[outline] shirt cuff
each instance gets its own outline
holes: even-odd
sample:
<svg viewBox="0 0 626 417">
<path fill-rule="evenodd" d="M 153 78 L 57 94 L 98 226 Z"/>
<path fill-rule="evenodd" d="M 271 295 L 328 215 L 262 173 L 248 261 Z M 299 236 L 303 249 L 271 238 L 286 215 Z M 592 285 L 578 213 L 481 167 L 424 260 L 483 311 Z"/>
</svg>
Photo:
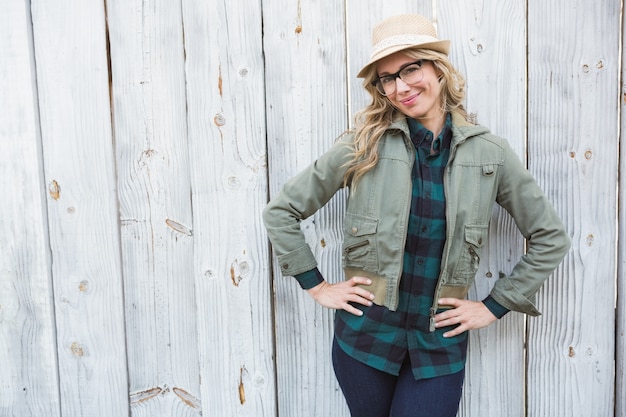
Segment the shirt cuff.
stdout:
<svg viewBox="0 0 626 417">
<path fill-rule="evenodd" d="M 510 310 L 505 307 L 504 307 L 496 301 L 490 295 L 482 301 L 489 310 L 499 319 L 506 315 Z"/>
<path fill-rule="evenodd" d="M 323 277 L 319 271 L 317 267 L 313 269 L 299 274 L 295 274 L 294 277 L 298 282 L 301 287 L 306 290 L 310 289 L 318 285 L 324 281 Z"/>
</svg>

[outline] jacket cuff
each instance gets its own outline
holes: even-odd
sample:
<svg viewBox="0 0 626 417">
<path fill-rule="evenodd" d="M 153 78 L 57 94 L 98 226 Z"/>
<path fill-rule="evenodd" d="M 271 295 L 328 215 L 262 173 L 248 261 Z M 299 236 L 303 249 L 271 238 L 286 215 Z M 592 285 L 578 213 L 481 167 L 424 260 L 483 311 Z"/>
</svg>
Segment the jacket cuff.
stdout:
<svg viewBox="0 0 626 417">
<path fill-rule="evenodd" d="M 318 285 L 324 281 L 324 279 L 317 267 L 313 269 L 299 274 L 294 275 L 294 277 L 298 282 L 302 289 L 307 290 L 312 288 Z"/>
<path fill-rule="evenodd" d="M 303 244 L 300 248 L 276 257 L 283 276 L 293 276 L 310 270 L 317 267 L 317 263 L 311 249 L 307 244 Z"/>
<path fill-rule="evenodd" d="M 499 319 L 506 315 L 510 310 L 500 304 L 496 301 L 490 295 L 482 301 L 489 310 Z"/>
</svg>

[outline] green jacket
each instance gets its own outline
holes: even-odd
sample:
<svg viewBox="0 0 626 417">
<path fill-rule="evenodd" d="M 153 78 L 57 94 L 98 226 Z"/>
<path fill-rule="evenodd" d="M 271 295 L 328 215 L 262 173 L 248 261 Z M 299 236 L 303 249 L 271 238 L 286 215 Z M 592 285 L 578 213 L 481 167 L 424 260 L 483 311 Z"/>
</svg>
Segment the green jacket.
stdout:
<svg viewBox="0 0 626 417">
<path fill-rule="evenodd" d="M 447 236 L 442 256 L 440 277 L 430 316 L 439 308 L 437 300 L 442 297 L 464 298 L 473 282 L 480 262 L 481 251 L 488 239 L 489 223 L 495 201 L 510 213 L 523 236 L 527 239 L 527 251 L 508 275 L 500 273 L 491 292 L 492 298 L 507 309 L 534 315 L 540 314 L 535 305 L 535 294 L 567 253 L 570 242 L 563 225 L 551 204 L 505 140 L 493 135 L 484 127 L 466 122 L 462 116 L 453 113 L 453 136 L 445 177 Z M 344 222 L 342 265 L 347 279 L 356 275 L 370 277 L 374 283 L 366 288 L 375 294 L 375 302 L 395 311 L 398 303 L 398 287 L 401 274 L 411 198 L 411 172 L 416 153 L 409 137 L 407 122 L 403 119 L 391 125 L 379 143 L 379 160 L 376 166 L 362 177 L 356 188 L 350 190 Z M 333 147 L 310 166 L 289 181 L 264 210 L 263 217 L 267 231 L 283 275 L 294 275 L 316 268 L 317 262 L 300 229 L 300 221 L 314 214 L 342 187 L 346 163 L 351 157 L 353 135 L 347 134 L 338 140 Z"/>
</svg>

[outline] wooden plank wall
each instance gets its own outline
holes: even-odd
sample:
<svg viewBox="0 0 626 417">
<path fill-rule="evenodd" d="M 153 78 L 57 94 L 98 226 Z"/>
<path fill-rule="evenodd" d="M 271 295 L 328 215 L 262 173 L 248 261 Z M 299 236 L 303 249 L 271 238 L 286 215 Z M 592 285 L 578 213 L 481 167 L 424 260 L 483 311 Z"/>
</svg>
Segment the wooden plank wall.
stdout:
<svg viewBox="0 0 626 417">
<path fill-rule="evenodd" d="M 572 238 L 572 249 L 562 266 L 544 288 L 539 301 L 543 316 L 528 323 L 528 416 L 563 415 L 581 416 L 612 415 L 614 411 L 615 303 L 616 182 L 618 178 L 619 133 L 617 129 L 619 80 L 620 2 L 615 0 L 599 3 L 593 8 L 583 0 L 546 2 L 533 0 L 528 2 L 528 64 L 529 90 L 528 133 L 529 167 L 561 214 Z"/>
<path fill-rule="evenodd" d="M 513 313 L 489 328 L 472 333 L 465 392 L 459 416 L 626 417 L 624 259 L 624 186 L 617 183 L 626 161 L 617 125 L 626 92 L 620 85 L 620 1 L 576 1 L 422 0 L 414 1 L 218 0 L 7 0 L 0 5 L 0 98 L 0 187 L 4 192 L 0 215 L 0 416 L 217 416 L 268 417 L 349 416 L 330 364 L 333 313 L 316 305 L 293 279 L 281 277 L 274 263 L 260 217 L 262 208 L 287 180 L 327 149 L 339 134 L 351 126 L 354 113 L 368 101 L 355 74 L 369 55 L 371 27 L 385 16 L 414 11 L 435 19 L 441 37 L 452 40 L 451 58 L 467 79 L 467 109 L 496 134 L 506 137 L 541 184 L 563 218 L 572 239 L 570 254 L 538 296 L 543 316 L 531 319 Z M 323 210 L 301 224 L 328 280 L 342 280 L 339 264 L 345 194 L 340 192 Z M 500 271 L 510 270 L 525 247 L 509 215 L 498 209 L 493 213 L 490 244 L 470 297 L 484 298 Z"/>
<path fill-rule="evenodd" d="M 0 113 L 0 186 L 5 197 L 0 205 L 0 370 L 0 416 L 44 416 L 57 417 L 61 415 L 52 283 L 46 207 L 46 188 L 43 178 L 43 166 L 35 84 L 31 16 L 30 11 L 23 2 L 3 2 L 0 6 L 0 47 L 3 57 L 0 61 L 0 95 L 3 109 Z"/>
<path fill-rule="evenodd" d="M 125 415 L 128 411 L 127 372 L 123 294 L 115 171 L 108 79 L 108 61 L 104 3 L 97 1 L 33 0 L 31 4 L 39 122 L 43 155 L 43 175 L 47 190 L 47 211 L 49 243 L 52 261 L 51 273 L 53 286 L 61 414 L 65 416 L 97 415 Z"/>
<path fill-rule="evenodd" d="M 441 36 L 452 40 L 450 57 L 467 79 L 467 98 L 466 107 L 469 112 L 475 115 L 478 122 L 487 126 L 497 135 L 507 138 L 520 157 L 524 159 L 526 143 L 526 90 L 527 79 L 525 70 L 526 58 L 526 24 L 525 6 L 523 2 L 472 1 L 460 3 L 452 0 L 438 2 L 438 22 Z M 520 417 L 525 415 L 523 382 L 524 376 L 524 315 L 510 314 L 492 326 L 471 333 L 469 355 L 461 411 L 462 416 L 512 416 Z M 477 276 L 476 284 L 468 296 L 474 299 L 483 299 L 488 295 L 500 272 L 509 273 L 523 252 L 523 240 L 509 215 L 504 210 L 496 209 L 492 217 L 489 244 Z M 503 381 L 520 381 L 517 383 L 503 383 Z"/>
<path fill-rule="evenodd" d="M 621 35 L 622 39 L 621 62 L 621 89 L 619 98 L 621 115 L 620 120 L 619 175 L 618 198 L 618 227 L 617 276 L 616 339 L 616 397 L 615 417 L 626 417 L 626 298 L 626 188 L 624 181 L 626 170 L 626 148 L 623 144 L 623 138 L 626 131 L 626 120 L 623 116 L 626 109 L 626 67 L 626 33 L 623 29 L 626 24 L 626 16 L 622 15 L 622 28 Z"/>
</svg>

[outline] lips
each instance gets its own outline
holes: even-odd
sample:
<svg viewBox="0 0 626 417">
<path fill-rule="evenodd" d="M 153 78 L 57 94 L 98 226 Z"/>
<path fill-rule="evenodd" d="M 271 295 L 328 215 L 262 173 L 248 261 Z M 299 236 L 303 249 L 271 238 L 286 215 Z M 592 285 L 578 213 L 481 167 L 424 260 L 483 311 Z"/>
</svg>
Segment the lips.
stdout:
<svg viewBox="0 0 626 417">
<path fill-rule="evenodd" d="M 407 98 L 400 100 L 399 100 L 403 105 L 408 106 L 414 104 L 417 100 L 417 99 L 420 94 L 415 94 Z"/>
</svg>

